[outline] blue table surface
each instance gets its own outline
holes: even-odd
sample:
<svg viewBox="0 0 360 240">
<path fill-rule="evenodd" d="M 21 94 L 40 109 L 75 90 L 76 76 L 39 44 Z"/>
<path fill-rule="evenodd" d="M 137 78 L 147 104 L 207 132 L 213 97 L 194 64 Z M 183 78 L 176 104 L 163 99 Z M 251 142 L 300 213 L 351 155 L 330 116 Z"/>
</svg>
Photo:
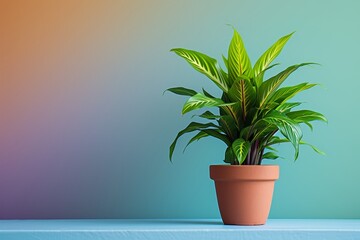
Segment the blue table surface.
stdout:
<svg viewBox="0 0 360 240">
<path fill-rule="evenodd" d="M 311 240 L 354 239 L 360 240 L 360 220 L 321 220 L 281 219 L 269 219 L 266 225 L 258 226 L 237 226 L 223 225 L 220 219 L 154 219 L 142 220 L 138 219 L 130 220 L 129 219 L 109 220 L 93 219 L 95 220 L 0 220 L 0 240 L 34 239 L 38 240 L 45 239 L 67 239 L 71 240 L 94 239 L 126 239 L 130 240 L 135 239 L 155 239 L 159 240 L 164 239 L 205 239 L 209 240 L 214 239 L 232 239 L 263 240 L 267 239 L 280 240 L 302 239 Z"/>
</svg>

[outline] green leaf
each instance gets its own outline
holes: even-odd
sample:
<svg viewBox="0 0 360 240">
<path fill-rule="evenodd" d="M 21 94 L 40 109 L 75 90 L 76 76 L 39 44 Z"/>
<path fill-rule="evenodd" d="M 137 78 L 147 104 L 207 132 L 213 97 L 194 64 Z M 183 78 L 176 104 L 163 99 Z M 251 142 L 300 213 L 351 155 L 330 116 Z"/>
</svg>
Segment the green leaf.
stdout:
<svg viewBox="0 0 360 240">
<path fill-rule="evenodd" d="M 326 155 L 325 152 L 322 151 L 313 145 L 302 141 L 301 140 L 300 144 L 309 146 L 317 153 L 322 155 Z"/>
<path fill-rule="evenodd" d="M 223 116 L 216 115 L 209 111 L 207 111 L 203 113 L 200 115 L 193 115 L 196 116 L 207 119 L 213 120 L 221 118 Z"/>
<path fill-rule="evenodd" d="M 229 91 L 228 90 L 228 86 L 226 80 L 223 76 L 216 60 L 202 53 L 196 51 L 184 49 L 182 48 L 177 48 L 170 50 L 172 51 L 183 58 L 196 70 L 205 75 L 216 84 L 219 88 L 225 92 Z"/>
<path fill-rule="evenodd" d="M 228 95 L 232 101 L 236 101 L 240 103 L 242 114 L 243 122 L 245 122 L 247 115 L 251 108 L 254 104 L 256 100 L 256 94 L 254 89 L 252 85 L 249 80 L 239 79 L 241 80 L 236 80 L 233 84 L 228 93 Z"/>
<path fill-rule="evenodd" d="M 184 105 L 182 110 L 182 114 L 184 114 L 193 110 L 199 109 L 205 107 L 213 107 L 218 106 L 216 107 L 230 105 L 225 103 L 220 99 L 216 98 L 211 98 L 204 95 L 200 93 L 197 93 L 197 94 L 189 98 L 187 102 Z"/>
<path fill-rule="evenodd" d="M 294 146 L 295 152 L 295 159 L 297 159 L 298 155 L 299 148 L 299 144 L 302 137 L 302 132 L 299 126 L 296 122 L 289 118 L 287 116 L 276 111 L 271 111 L 270 113 L 265 116 L 262 120 L 265 121 L 270 124 L 276 125 L 284 137 L 288 139 L 292 144 Z"/>
<path fill-rule="evenodd" d="M 210 98 L 216 98 L 208 92 L 203 88 L 202 89 L 202 90 L 205 96 L 209 97 Z"/>
<path fill-rule="evenodd" d="M 274 64 L 273 64 L 263 70 L 256 76 L 253 78 L 255 79 L 253 84 L 258 88 L 261 84 L 263 81 L 264 76 L 266 71 L 278 65 L 281 65 L 278 63 Z"/>
<path fill-rule="evenodd" d="M 268 146 L 281 143 L 285 142 L 289 142 L 289 140 L 287 139 L 281 139 L 280 137 L 276 136 L 272 136 L 267 143 L 266 146 Z"/>
<path fill-rule="evenodd" d="M 284 87 L 279 89 L 274 93 L 269 101 L 270 102 L 276 102 L 280 104 L 281 104 L 287 101 L 293 97 L 298 93 L 316 86 L 316 84 L 300 83 L 302 84 L 294 85 L 296 86 Z"/>
<path fill-rule="evenodd" d="M 234 165 L 236 160 L 236 157 L 233 151 L 232 146 L 228 146 L 230 147 L 227 147 L 225 154 L 225 158 L 224 162 L 230 164 Z"/>
<path fill-rule="evenodd" d="M 232 141 L 233 141 L 237 138 L 238 134 L 238 131 L 235 120 L 230 116 L 226 115 L 224 116 L 223 116 L 218 120 L 218 124 L 219 124 L 221 128 L 231 140 Z"/>
<path fill-rule="evenodd" d="M 277 126 L 274 124 L 269 124 L 269 123 L 265 121 L 260 120 L 254 125 L 253 130 L 254 134 L 254 138 L 252 139 L 262 139 L 271 133 L 275 133 L 277 129 Z"/>
<path fill-rule="evenodd" d="M 240 122 L 241 112 L 241 108 L 240 103 L 236 102 L 234 103 L 230 103 L 224 106 L 221 106 L 221 109 L 229 116 L 235 121 L 235 127 L 236 125 L 239 129 L 241 126 Z"/>
<path fill-rule="evenodd" d="M 203 129 L 199 130 L 199 134 L 198 132 L 193 138 L 192 137 L 184 149 L 184 151 L 186 150 L 187 146 L 191 144 L 192 142 L 200 140 L 202 138 L 206 137 L 211 136 L 215 138 L 219 139 L 224 142 L 227 146 L 231 145 L 231 143 L 227 136 L 221 133 L 219 129 Z"/>
<path fill-rule="evenodd" d="M 302 122 L 305 124 L 309 127 L 311 131 L 313 131 L 313 127 L 312 124 L 311 124 L 308 122 Z"/>
<path fill-rule="evenodd" d="M 218 126 L 213 123 L 205 123 L 207 124 L 195 122 L 191 122 L 188 126 L 179 132 L 173 142 L 170 146 L 169 157 L 170 161 L 172 161 L 172 156 L 177 142 L 180 137 L 186 133 L 189 133 L 194 131 L 198 131 L 204 129 L 210 128 L 214 128 L 216 129 L 220 127 Z"/>
<path fill-rule="evenodd" d="M 222 54 L 222 58 L 225 65 L 228 70 L 228 59 L 225 59 L 227 58 L 223 55 Z"/>
<path fill-rule="evenodd" d="M 249 76 L 252 71 L 251 63 L 246 51 L 244 44 L 239 33 L 234 29 L 234 32 L 233 37 L 230 43 L 228 51 L 228 70 L 230 82 L 231 83 L 236 80 L 236 79 L 242 75 L 246 75 Z"/>
<path fill-rule="evenodd" d="M 179 95 L 190 96 L 194 96 L 197 92 L 191 89 L 186 88 L 182 87 L 173 87 L 175 88 L 170 88 L 164 91 L 169 91 L 175 94 Z"/>
<path fill-rule="evenodd" d="M 312 121 L 317 121 L 315 120 L 327 122 L 327 120 L 325 116 L 320 113 L 314 111 L 308 110 L 298 110 L 300 111 L 295 111 L 287 113 L 286 115 L 291 119 L 298 123 L 306 123 Z"/>
<path fill-rule="evenodd" d="M 197 141 L 201 139 L 202 138 L 210 136 L 207 133 L 200 130 L 200 132 L 198 132 L 195 136 L 191 138 L 185 147 L 183 151 L 184 153 L 185 151 L 189 145 L 195 141 Z"/>
<path fill-rule="evenodd" d="M 286 143 L 290 141 L 287 139 L 282 139 L 274 136 L 274 139 L 268 143 L 267 147 L 267 149 L 269 145 L 279 144 L 282 143 Z M 299 144 L 302 145 L 306 145 L 310 147 L 317 153 L 322 155 L 326 155 L 325 153 L 313 145 L 306 142 L 302 140 L 301 140 Z"/>
<path fill-rule="evenodd" d="M 226 135 L 222 134 L 217 130 L 213 129 L 204 129 L 200 131 L 204 132 L 210 136 L 211 136 L 218 139 L 222 141 L 227 145 L 231 145 L 231 141 L 229 139 Z"/>
<path fill-rule="evenodd" d="M 241 138 L 239 138 L 233 142 L 232 146 L 233 152 L 234 152 L 237 159 L 239 163 L 240 166 L 244 161 L 248 154 L 250 147 L 250 143 Z"/>
<path fill-rule="evenodd" d="M 286 102 L 282 104 L 277 107 L 276 110 L 282 113 L 286 113 L 290 111 L 291 109 L 300 105 L 301 105 L 301 102 L 297 102 L 289 103 Z"/>
<path fill-rule="evenodd" d="M 315 64 L 313 63 L 301 63 L 303 64 L 294 65 L 289 67 L 285 70 L 267 80 L 260 85 L 258 98 L 259 96 L 259 108 L 263 108 L 268 101 L 279 87 L 287 78 L 288 76 L 299 68 L 306 65 Z"/>
<path fill-rule="evenodd" d="M 228 76 L 227 72 L 225 72 L 220 66 L 220 72 L 222 76 L 223 80 L 224 78 L 226 83 L 227 82 L 228 87 L 229 86 L 232 84 L 228 83 Z"/>
<path fill-rule="evenodd" d="M 265 148 L 272 151 L 277 152 L 279 151 L 273 147 L 267 145 Z"/>
<path fill-rule="evenodd" d="M 287 42 L 293 34 L 294 33 L 292 33 L 285 36 L 284 36 L 275 42 L 269 49 L 264 52 L 262 56 L 258 59 L 254 66 L 254 76 L 256 77 L 266 69 L 270 64 L 280 53 Z"/>
<path fill-rule="evenodd" d="M 274 160 L 278 158 L 279 158 L 279 156 L 273 152 L 269 152 L 265 153 L 262 157 L 264 159 L 269 159 Z"/>
</svg>

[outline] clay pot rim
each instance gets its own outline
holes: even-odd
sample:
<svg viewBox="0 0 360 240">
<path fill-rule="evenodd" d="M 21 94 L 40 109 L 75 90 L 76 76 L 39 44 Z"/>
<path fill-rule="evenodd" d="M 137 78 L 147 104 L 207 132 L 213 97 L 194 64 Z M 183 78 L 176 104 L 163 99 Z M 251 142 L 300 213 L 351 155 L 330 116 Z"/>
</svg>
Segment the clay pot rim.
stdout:
<svg viewBox="0 0 360 240">
<path fill-rule="evenodd" d="M 216 181 L 222 181 L 245 180 L 258 180 L 273 181 L 279 178 L 279 165 L 210 165 L 210 178 Z"/>
<path fill-rule="evenodd" d="M 256 165 L 237 165 L 221 164 L 213 164 L 209 166 L 224 167 L 279 167 L 279 165 L 273 164 Z"/>
</svg>

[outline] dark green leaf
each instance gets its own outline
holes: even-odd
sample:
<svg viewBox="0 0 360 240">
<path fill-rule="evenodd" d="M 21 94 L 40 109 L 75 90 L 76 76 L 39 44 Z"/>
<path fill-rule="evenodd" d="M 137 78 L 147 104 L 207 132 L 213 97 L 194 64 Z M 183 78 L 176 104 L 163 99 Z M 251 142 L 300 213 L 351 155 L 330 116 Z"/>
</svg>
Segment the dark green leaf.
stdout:
<svg viewBox="0 0 360 240">
<path fill-rule="evenodd" d="M 306 123 L 312 121 L 317 121 L 315 120 L 327 122 L 327 120 L 323 114 L 313 111 L 309 110 L 297 110 L 299 111 L 295 111 L 287 113 L 286 115 L 291 119 L 298 123 Z"/>
<path fill-rule="evenodd" d="M 276 125 L 274 124 L 270 124 L 267 122 L 261 120 L 255 124 L 253 128 L 254 138 L 255 139 L 262 139 L 266 137 L 268 135 L 275 132 L 278 129 Z"/>
<path fill-rule="evenodd" d="M 256 94 L 254 89 L 250 81 L 242 79 L 239 79 L 234 82 L 228 93 L 228 95 L 232 101 L 236 101 L 240 103 L 242 113 L 243 123 L 246 120 L 248 113 L 253 106 L 256 100 Z"/>
<path fill-rule="evenodd" d="M 209 97 L 210 98 L 216 98 L 208 92 L 203 88 L 202 89 L 202 90 L 205 96 Z"/>
<path fill-rule="evenodd" d="M 222 106 L 221 107 L 228 116 L 232 117 L 235 122 L 235 126 L 240 127 L 241 109 L 240 103 L 236 102 L 228 105 Z"/>
<path fill-rule="evenodd" d="M 182 87 L 173 87 L 175 88 L 170 88 L 164 91 L 169 91 L 175 94 L 187 96 L 194 96 L 197 92 L 191 89 L 186 88 Z"/>
<path fill-rule="evenodd" d="M 296 122 L 284 115 L 276 111 L 272 111 L 261 120 L 265 121 L 270 124 L 276 125 L 284 137 L 288 139 L 293 145 L 295 149 L 295 159 L 297 159 L 298 155 L 299 148 L 299 144 L 302 137 L 302 132 L 300 128 Z"/>
<path fill-rule="evenodd" d="M 197 141 L 201 139 L 202 138 L 209 136 L 207 133 L 200 130 L 200 132 L 198 132 L 195 136 L 191 138 L 185 147 L 183 151 L 184 153 L 185 151 L 189 145 L 195 141 Z"/>
<path fill-rule="evenodd" d="M 273 147 L 269 146 L 266 146 L 265 148 L 272 151 L 277 152 L 279 151 Z"/>
<path fill-rule="evenodd" d="M 259 96 L 258 94 L 259 100 L 259 107 L 262 109 L 272 96 L 282 83 L 286 80 L 289 75 L 295 71 L 300 67 L 307 65 L 314 64 L 312 63 L 301 63 L 303 64 L 294 65 L 289 67 L 285 70 L 276 75 L 276 76 L 272 77 L 266 81 L 261 84 L 259 90 Z"/>
<path fill-rule="evenodd" d="M 238 129 L 237 129 L 235 120 L 230 116 L 224 115 L 226 116 L 222 116 L 218 121 L 219 124 L 221 128 L 232 141 L 236 139 L 238 134 Z"/>
<path fill-rule="evenodd" d="M 200 115 L 194 115 L 196 116 L 207 119 L 211 119 L 212 120 L 221 118 L 223 116 L 216 115 L 209 111 L 207 111 L 205 112 Z"/>
<path fill-rule="evenodd" d="M 227 147 L 225 154 L 225 158 L 224 162 L 230 164 L 234 165 L 236 161 L 236 157 L 233 151 L 232 146 L 228 146 L 230 147 Z"/>
<path fill-rule="evenodd" d="M 227 145 L 231 145 L 231 141 L 229 139 L 226 135 L 222 134 L 217 130 L 213 129 L 204 129 L 200 131 L 204 132 L 210 136 L 217 138 L 221 140 Z"/>
<path fill-rule="evenodd" d="M 262 158 L 265 159 L 270 159 L 274 160 L 278 158 L 279 158 L 279 156 L 273 152 L 268 152 L 264 154 Z"/>
<path fill-rule="evenodd" d="M 310 147 L 317 153 L 323 155 L 325 155 L 325 153 L 313 145 L 306 142 L 302 140 L 298 143 L 301 145 L 306 145 Z M 286 143 L 291 142 L 287 139 L 282 139 L 277 137 L 275 138 L 270 142 L 269 142 L 267 147 L 269 147 L 269 145 L 279 144 L 282 143 Z"/>
<path fill-rule="evenodd" d="M 172 156 L 177 142 L 180 137 L 186 133 L 202 130 L 202 129 L 213 128 L 217 129 L 219 127 L 213 123 L 205 123 L 207 124 L 195 122 L 191 122 L 188 126 L 179 132 L 173 142 L 170 147 L 169 155 L 170 161 L 172 160 Z"/>
<path fill-rule="evenodd" d="M 295 102 L 293 103 L 284 103 L 280 105 L 276 108 L 276 110 L 282 113 L 286 113 L 290 111 L 291 109 L 300 105 L 302 104 L 299 102 Z"/>
</svg>

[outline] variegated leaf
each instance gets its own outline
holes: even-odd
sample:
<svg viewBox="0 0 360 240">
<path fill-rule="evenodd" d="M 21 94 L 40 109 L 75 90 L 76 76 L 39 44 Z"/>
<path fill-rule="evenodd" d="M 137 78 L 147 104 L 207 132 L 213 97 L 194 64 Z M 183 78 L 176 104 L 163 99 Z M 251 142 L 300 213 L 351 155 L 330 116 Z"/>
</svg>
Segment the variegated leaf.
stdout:
<svg viewBox="0 0 360 240">
<path fill-rule="evenodd" d="M 317 85 L 315 84 L 302 83 L 294 86 L 286 87 L 284 87 L 279 89 L 274 93 L 269 101 L 270 102 L 276 102 L 280 104 L 287 101 L 299 93 L 303 91 L 311 88 Z"/>
<path fill-rule="evenodd" d="M 274 76 L 269 79 L 261 84 L 259 89 L 258 94 L 259 107 L 262 108 L 264 107 L 271 97 L 279 87 L 287 78 L 288 76 L 299 68 L 306 65 L 315 64 L 313 63 L 301 63 L 303 64 L 294 65 L 289 67 L 285 70 Z"/>
<path fill-rule="evenodd" d="M 264 52 L 262 56 L 258 59 L 254 66 L 254 77 L 256 77 L 266 69 L 274 59 L 278 56 L 285 45 L 292 35 L 294 33 L 291 33 L 281 38 L 274 43 L 269 49 Z"/>
<path fill-rule="evenodd" d="M 250 147 L 251 146 L 249 142 L 244 140 L 245 139 L 239 138 L 233 142 L 232 147 L 234 153 L 239 163 L 240 166 L 244 161 L 248 154 Z"/>
<path fill-rule="evenodd" d="M 187 102 L 185 103 L 183 107 L 182 112 L 184 114 L 191 111 L 205 107 L 215 107 L 231 105 L 224 103 L 221 99 L 215 98 L 211 98 L 204 95 L 200 93 L 197 93 L 197 94 L 189 98 Z"/>
<path fill-rule="evenodd" d="M 244 44 L 239 33 L 235 30 L 234 31 L 233 37 L 232 39 L 229 47 L 228 54 L 228 75 L 231 82 L 235 81 L 236 79 L 242 75 L 246 75 L 249 76 L 252 71 L 251 63 L 246 51 Z"/>
<path fill-rule="evenodd" d="M 171 50 L 172 51 L 183 58 L 196 70 L 204 74 L 205 75 L 216 84 L 219 88 L 225 92 L 227 92 L 229 88 L 225 78 L 223 76 L 216 60 L 202 53 L 196 51 L 180 48 L 176 48 Z"/>
<path fill-rule="evenodd" d="M 302 137 L 302 132 L 299 126 L 296 122 L 289 118 L 287 116 L 276 111 L 271 111 L 270 113 L 265 116 L 262 120 L 270 124 L 272 124 L 278 127 L 278 128 L 282 134 L 286 138 L 291 142 L 295 149 L 295 159 L 297 159 L 299 150 L 299 144 Z"/>
<path fill-rule="evenodd" d="M 240 103 L 242 114 L 242 119 L 244 123 L 245 121 L 249 111 L 254 104 L 256 100 L 256 94 L 254 89 L 252 85 L 248 80 L 241 79 L 236 81 L 235 81 L 228 93 L 229 96 L 232 101 L 235 101 Z"/>
</svg>

